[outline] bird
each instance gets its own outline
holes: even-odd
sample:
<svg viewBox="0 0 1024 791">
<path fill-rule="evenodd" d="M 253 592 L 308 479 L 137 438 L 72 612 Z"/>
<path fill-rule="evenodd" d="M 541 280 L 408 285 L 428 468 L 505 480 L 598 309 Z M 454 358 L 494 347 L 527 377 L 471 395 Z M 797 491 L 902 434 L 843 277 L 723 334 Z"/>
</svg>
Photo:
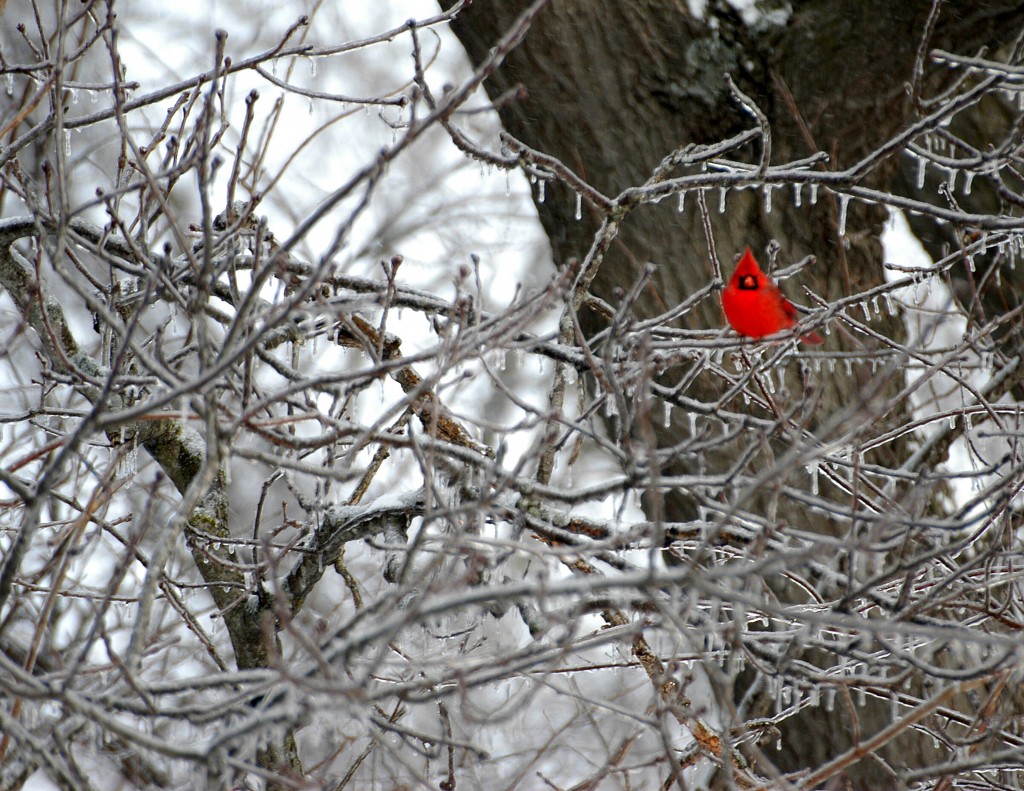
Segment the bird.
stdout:
<svg viewBox="0 0 1024 791">
<path fill-rule="evenodd" d="M 762 338 L 794 326 L 798 315 L 795 307 L 782 293 L 777 286 L 760 268 L 749 247 L 747 247 L 722 295 L 722 303 L 726 318 L 731 327 L 741 335 L 754 338 Z M 802 341 L 809 344 L 823 344 L 823 338 L 813 331 L 801 336 Z"/>
</svg>

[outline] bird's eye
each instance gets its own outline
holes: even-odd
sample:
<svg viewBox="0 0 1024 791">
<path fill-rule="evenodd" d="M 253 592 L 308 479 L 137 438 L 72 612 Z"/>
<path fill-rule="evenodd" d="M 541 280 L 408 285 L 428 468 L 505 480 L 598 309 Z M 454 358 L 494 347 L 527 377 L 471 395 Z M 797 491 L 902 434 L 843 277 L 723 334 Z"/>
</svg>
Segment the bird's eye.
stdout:
<svg viewBox="0 0 1024 791">
<path fill-rule="evenodd" d="M 738 285 L 741 290 L 757 290 L 758 287 L 757 276 L 748 274 L 740 278 Z"/>
</svg>

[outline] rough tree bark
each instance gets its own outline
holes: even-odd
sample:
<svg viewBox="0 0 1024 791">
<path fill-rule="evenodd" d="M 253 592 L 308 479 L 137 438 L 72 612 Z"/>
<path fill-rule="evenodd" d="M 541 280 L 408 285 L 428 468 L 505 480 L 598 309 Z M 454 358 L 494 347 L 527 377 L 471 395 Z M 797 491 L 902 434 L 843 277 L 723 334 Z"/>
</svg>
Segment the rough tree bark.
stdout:
<svg viewBox="0 0 1024 791">
<path fill-rule="evenodd" d="M 924 92 L 935 91 L 944 75 L 920 55 L 936 48 L 971 55 L 982 45 L 995 49 L 1020 32 L 1020 2 L 953 3 L 942 6 L 929 40 L 923 41 L 933 3 L 874 0 L 761 3 L 762 21 L 750 26 L 725 3 L 710 2 L 706 19 L 693 18 L 682 1 L 554 0 L 537 19 L 525 41 L 485 85 L 491 97 L 500 101 L 504 128 L 526 144 L 559 159 L 608 196 L 647 180 L 664 156 L 687 143 L 712 143 L 751 126 L 751 119 L 730 96 L 722 76 L 727 72 L 766 114 L 772 127 L 772 163 L 793 161 L 823 150 L 831 156 L 827 168 L 842 169 L 866 156 L 914 117 L 915 64 L 924 66 Z M 818 261 L 800 279 L 830 301 L 884 281 L 880 237 L 887 214 L 882 207 L 852 202 L 840 237 L 840 207 L 830 194 L 796 209 L 792 196 L 780 191 L 770 212 L 761 191 L 730 192 L 725 213 L 711 207 L 712 234 L 726 272 L 746 244 L 761 252 L 770 238 L 780 240 L 785 263 L 813 253 Z M 692 200 L 680 214 L 673 200 L 630 214 L 590 289 L 608 302 L 637 282 L 647 261 L 656 264 L 655 274 L 636 305 L 637 312 L 655 316 L 709 283 L 713 276 L 700 215 Z M 853 740 L 848 713 L 839 708 L 790 719 L 781 741 L 777 766 L 786 771 L 818 766 L 848 748 Z M 537 206 L 557 266 L 586 253 L 599 222 L 592 213 L 576 221 L 576 198 L 569 190 L 550 187 Z M 528 3 L 524 0 L 478 0 L 461 13 L 453 28 L 476 64 Z M 855 368 L 852 373 L 820 378 L 817 426 L 862 394 L 870 373 Z M 898 738 L 880 755 L 895 766 L 919 765 L 928 759 L 931 739 Z M 878 189 L 917 190 L 894 156 L 864 184 Z M 892 777 L 869 759 L 850 770 L 847 781 L 857 788 L 882 788 Z M 718 327 L 723 321 L 716 300 L 707 300 L 680 320 L 687 327 Z M 665 499 L 665 517 L 670 520 L 692 517 L 693 505 L 683 491 Z M 858 710 L 860 733 L 873 734 L 886 724 L 889 710 Z M 580 317 L 589 333 L 602 329 L 607 320 L 591 313 Z M 903 332 L 898 316 L 875 325 L 895 338 Z M 794 506 L 779 511 L 779 520 L 804 521 L 809 517 Z M 834 333 L 827 348 L 844 350 L 859 341 Z M 1006 283 L 984 306 L 993 311 L 1013 285 Z M 897 441 L 883 451 L 899 459 L 908 449 Z M 679 419 L 668 433 L 677 437 L 688 430 Z M 714 383 L 695 382 L 707 398 Z M 513 102 L 507 98 L 518 85 L 526 89 Z M 901 379 L 895 371 L 887 386 L 897 388 Z M 747 151 L 756 163 L 759 143 Z"/>
</svg>

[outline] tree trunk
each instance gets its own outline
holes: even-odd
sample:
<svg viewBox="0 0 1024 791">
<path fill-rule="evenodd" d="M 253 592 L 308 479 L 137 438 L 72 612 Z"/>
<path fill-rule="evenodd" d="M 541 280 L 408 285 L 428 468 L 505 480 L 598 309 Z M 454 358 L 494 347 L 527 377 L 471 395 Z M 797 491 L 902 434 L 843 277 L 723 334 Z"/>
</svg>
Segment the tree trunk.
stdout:
<svg viewBox="0 0 1024 791">
<path fill-rule="evenodd" d="M 909 91 L 919 51 L 937 48 L 972 54 L 979 45 L 999 45 L 1001 32 L 1017 33 L 1019 3 L 945 4 L 926 49 L 920 49 L 932 3 L 877 0 L 795 2 L 787 18 L 784 3 L 759 3 L 778 8 L 750 26 L 725 3 L 711 3 L 706 20 L 693 18 L 682 1 L 554 0 L 535 21 L 526 38 L 485 84 L 492 99 L 523 85 L 526 98 L 501 103 L 500 116 L 507 131 L 531 147 L 556 157 L 608 197 L 645 182 L 666 155 L 687 144 L 711 144 L 757 124 L 728 93 L 722 74 L 728 73 L 769 119 L 772 135 L 771 164 L 791 162 L 821 151 L 829 153 L 828 169 L 845 169 L 873 151 L 910 120 L 915 110 Z M 784 264 L 813 253 L 818 262 L 802 271 L 800 280 L 829 302 L 884 282 L 880 240 L 886 209 L 854 201 L 846 207 L 824 190 L 815 203 L 805 189 L 798 208 L 794 191 L 780 189 L 772 196 L 750 189 L 707 194 L 712 236 L 727 277 L 734 258 L 748 244 L 761 259 L 768 240 L 779 240 Z M 707 285 L 714 278 L 704 227 L 693 195 L 680 213 L 674 198 L 630 213 L 592 284 L 591 293 L 613 304 L 640 279 L 649 261 L 656 271 L 634 308 L 642 316 L 658 315 Z M 833 713 L 821 708 L 786 720 L 776 763 L 784 772 L 817 767 L 838 755 L 855 741 L 848 711 L 838 704 Z M 852 419 L 898 423 L 905 415 L 873 413 L 872 398 L 882 403 L 904 383 L 899 368 L 883 381 L 864 365 L 812 379 L 820 400 L 811 421 L 812 430 L 838 430 L 831 419 L 860 398 L 864 409 L 847 414 Z M 588 207 L 577 221 L 577 198 L 567 189 L 550 185 L 536 207 L 550 241 L 556 266 L 586 254 L 602 218 Z M 452 26 L 474 62 L 479 63 L 528 4 L 525 0 L 475 0 Z M 893 766 L 924 765 L 932 751 L 931 739 L 903 736 L 878 753 Z M 882 788 L 891 785 L 893 775 L 868 758 L 849 769 L 846 780 L 856 788 Z M 792 502 L 781 502 L 776 523 L 834 532 L 840 529 Z M 686 328 L 717 328 L 724 323 L 716 296 L 677 320 Z M 664 503 L 666 520 L 692 519 L 698 508 L 687 492 L 673 492 Z M 878 189 L 915 186 L 893 178 L 899 163 L 892 157 L 860 183 Z M 859 731 L 866 738 L 889 722 L 889 708 L 858 708 Z M 873 460 L 893 467 L 909 452 L 906 440 L 886 443 Z M 827 350 L 863 350 L 864 339 L 832 332 Z M 687 391 L 695 397 L 713 403 L 721 385 L 700 378 Z M 892 338 L 904 333 L 900 316 L 881 316 L 871 326 Z M 660 439 L 663 444 L 678 442 L 689 430 L 689 421 L 680 419 Z M 605 317 L 585 312 L 581 319 L 590 335 L 608 325 Z M 785 484 L 808 488 L 802 469 L 785 477 Z M 773 492 L 764 491 L 747 508 L 765 507 Z M 724 456 L 711 461 L 724 472 L 736 459 Z M 760 143 L 747 148 L 747 161 L 758 162 Z M 789 376 L 799 391 L 794 362 Z M 927 86 L 935 69 L 926 62 Z"/>
</svg>

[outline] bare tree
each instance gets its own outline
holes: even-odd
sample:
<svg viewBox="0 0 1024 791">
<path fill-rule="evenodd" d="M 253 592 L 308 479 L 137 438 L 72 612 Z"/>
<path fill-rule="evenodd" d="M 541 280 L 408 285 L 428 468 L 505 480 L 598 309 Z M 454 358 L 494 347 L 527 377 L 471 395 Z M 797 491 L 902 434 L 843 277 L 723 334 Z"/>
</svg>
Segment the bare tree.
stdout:
<svg viewBox="0 0 1024 791">
<path fill-rule="evenodd" d="M 695 330 L 721 321 L 717 299 L 702 299 L 706 286 L 723 275 L 715 250 L 731 253 L 777 241 L 791 260 L 813 252 L 818 262 L 800 273 L 816 304 L 863 320 L 855 327 L 838 325 L 826 352 L 799 355 L 812 366 L 810 377 L 778 354 L 750 371 L 788 372 L 787 391 L 812 397 L 813 408 L 770 397 L 754 412 L 784 424 L 793 418 L 822 446 L 843 449 L 834 468 L 794 440 L 790 431 L 767 431 L 760 450 L 745 431 L 721 455 L 712 449 L 666 456 L 667 471 L 688 474 L 718 471 L 722 484 L 706 489 L 681 485 L 650 492 L 648 512 L 674 521 L 700 519 L 708 496 L 748 510 L 777 526 L 801 526 L 842 540 L 821 550 L 847 579 L 836 606 L 852 607 L 851 595 L 879 573 L 909 584 L 921 568 L 904 555 L 880 556 L 882 545 L 860 539 L 889 520 L 951 515 L 946 477 L 937 470 L 964 428 L 953 428 L 917 447 L 929 421 L 912 410 L 911 394 L 959 393 L 919 351 L 934 346 L 977 371 L 971 384 L 981 402 L 1011 401 L 1019 392 L 1019 272 L 1012 266 L 1019 184 L 1008 154 L 1019 146 L 1017 95 L 989 64 L 973 58 L 982 47 L 1015 65 L 1021 30 L 1020 4 L 758 3 L 742 12 L 725 2 L 688 4 L 695 10 L 598 2 L 549 4 L 524 43 L 486 85 L 495 99 L 517 89 L 523 100 L 501 105 L 502 124 L 527 149 L 555 157 L 607 197 L 575 220 L 578 188 L 546 191 L 539 210 L 558 262 L 580 254 L 598 232 L 604 240 L 589 292 L 613 303 L 625 292 L 635 298 L 625 309 L 652 320 L 682 303 L 678 324 Z M 832 716 L 816 707 L 783 722 L 777 764 L 793 772 L 843 753 L 861 755 L 859 744 L 891 719 L 889 708 L 867 706 Z M 748 380 L 734 381 L 696 366 L 658 381 L 683 399 L 659 442 L 687 447 L 707 416 L 717 425 L 722 405 L 751 408 L 734 400 Z M 898 768 L 937 760 L 928 735 L 898 739 L 849 769 L 847 781 L 874 789 L 894 785 Z M 938 263 L 929 276 L 883 263 L 880 237 L 889 212 L 906 211 Z M 472 57 L 478 58 L 527 3 L 477 3 L 453 24 Z M 952 287 L 955 302 L 935 306 L 941 313 L 906 336 L 896 299 L 899 278 L 919 285 L 939 277 Z M 967 336 L 940 334 L 950 313 L 971 316 Z M 587 310 L 579 318 L 588 335 L 600 338 L 608 319 Z M 764 674 L 751 674 L 736 685 L 738 700 L 754 694 Z M 741 473 L 751 476 L 742 498 L 729 491 Z M 805 602 L 808 591 L 775 589 L 786 600 Z M 652 207 L 640 185 L 671 199 Z M 954 404 L 937 398 L 929 413 L 947 414 Z M 736 146 L 720 163 L 722 140 Z M 834 667 L 835 657 L 802 657 Z M 871 488 L 882 500 L 858 502 Z M 920 365 L 933 374 L 906 379 Z M 843 508 L 822 507 L 821 496 Z"/>
<path fill-rule="evenodd" d="M 1021 246 L 1019 21 L 1010 2 L 975 10 L 822 4 L 738 12 L 612 3 L 480 2 L 365 35 L 328 8 L 288 22 L 263 18 L 263 41 L 244 17 L 209 38 L 209 67 L 134 83 L 127 52 L 143 40 L 109 3 L 40 9 L 3 35 L 0 268 L 5 304 L 0 597 L 0 788 L 18 788 L 39 772 L 60 787 L 473 788 L 1021 788 L 1020 667 L 1021 314 L 1014 263 Z M 744 339 L 722 326 L 718 293 L 743 243 L 754 245 L 805 309 L 798 327 L 767 339 Z M 494 206 L 475 181 L 480 167 L 530 188 L 555 258 L 547 270 L 526 231 L 493 233 Z M 907 213 L 934 258 L 881 263 L 885 211 Z M 513 248 L 531 261 L 519 288 L 498 265 Z M 473 186 L 453 199 L 443 176 L 459 161 Z M 799 344 L 810 329 L 828 335 L 821 351 Z M 474 64 L 458 67 L 451 24 Z M 321 173 L 330 148 L 345 172 Z"/>
</svg>

